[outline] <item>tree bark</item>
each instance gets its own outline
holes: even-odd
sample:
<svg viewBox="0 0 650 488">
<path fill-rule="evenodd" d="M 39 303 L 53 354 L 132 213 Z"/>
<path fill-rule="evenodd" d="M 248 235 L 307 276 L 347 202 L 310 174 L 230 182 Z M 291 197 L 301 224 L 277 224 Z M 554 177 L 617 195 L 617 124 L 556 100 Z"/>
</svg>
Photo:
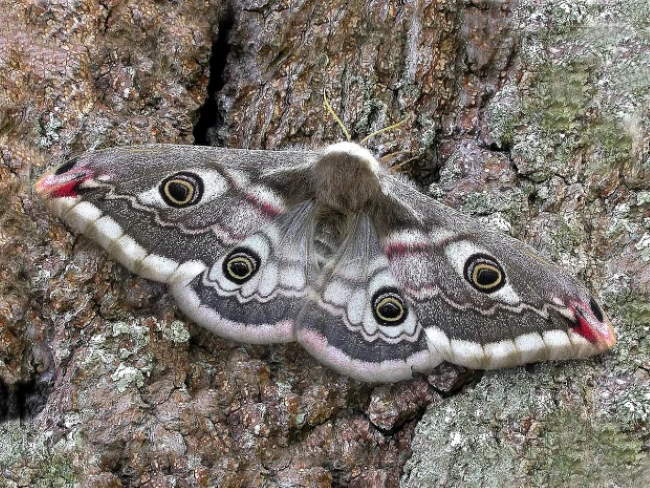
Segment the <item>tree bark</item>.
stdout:
<svg viewBox="0 0 650 488">
<path fill-rule="evenodd" d="M 0 486 L 174 487 L 405 486 L 641 486 L 650 480 L 648 420 L 650 416 L 650 130 L 650 47 L 647 34 L 650 11 L 646 1 L 397 1 L 195 1 L 164 3 L 151 0 L 50 2 L 0 0 L 0 200 L 0 421 Z M 30 183 L 48 167 L 87 149 L 147 142 L 199 143 L 241 148 L 314 148 L 343 139 L 340 130 L 322 106 L 324 91 L 356 139 L 406 118 L 401 129 L 370 139 L 370 149 L 397 164 L 430 195 L 528 243 L 588 283 L 605 304 L 621 339 L 613 352 L 589 361 L 546 364 L 480 374 L 443 364 L 429 376 L 393 385 L 363 385 L 322 367 L 296 345 L 251 346 L 221 340 L 184 319 L 163 287 L 132 275 L 85 238 L 72 235 L 32 192 Z"/>
</svg>

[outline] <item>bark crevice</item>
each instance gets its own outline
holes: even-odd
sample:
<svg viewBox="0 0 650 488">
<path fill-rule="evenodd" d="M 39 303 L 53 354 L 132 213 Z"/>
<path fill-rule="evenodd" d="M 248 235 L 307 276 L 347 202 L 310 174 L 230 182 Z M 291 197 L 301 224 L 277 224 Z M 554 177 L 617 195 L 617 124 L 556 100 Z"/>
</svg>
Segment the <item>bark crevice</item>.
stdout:
<svg viewBox="0 0 650 488">
<path fill-rule="evenodd" d="M 229 56 L 231 52 L 231 36 L 235 23 L 235 13 L 232 6 L 226 6 L 216 27 L 216 38 L 212 45 L 209 64 L 209 79 L 205 101 L 198 111 L 198 118 L 193 130 L 194 141 L 195 145 L 204 145 L 223 146 L 224 140 L 219 134 L 219 128 L 224 124 L 225 114 L 219 105 L 218 96 L 227 81 L 226 70 Z"/>
</svg>

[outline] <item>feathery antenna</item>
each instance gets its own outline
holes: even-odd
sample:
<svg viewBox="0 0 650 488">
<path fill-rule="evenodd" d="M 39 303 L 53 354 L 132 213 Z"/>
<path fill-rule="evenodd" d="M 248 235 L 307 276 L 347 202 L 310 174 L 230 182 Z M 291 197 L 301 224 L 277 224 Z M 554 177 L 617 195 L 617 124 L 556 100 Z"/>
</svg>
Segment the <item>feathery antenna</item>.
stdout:
<svg viewBox="0 0 650 488">
<path fill-rule="evenodd" d="M 346 137 L 347 141 L 351 141 L 351 136 L 349 132 L 342 121 L 334 110 L 329 101 L 326 93 L 326 89 L 323 89 L 323 106 L 330 114 L 334 119 L 341 129 Z"/>
</svg>

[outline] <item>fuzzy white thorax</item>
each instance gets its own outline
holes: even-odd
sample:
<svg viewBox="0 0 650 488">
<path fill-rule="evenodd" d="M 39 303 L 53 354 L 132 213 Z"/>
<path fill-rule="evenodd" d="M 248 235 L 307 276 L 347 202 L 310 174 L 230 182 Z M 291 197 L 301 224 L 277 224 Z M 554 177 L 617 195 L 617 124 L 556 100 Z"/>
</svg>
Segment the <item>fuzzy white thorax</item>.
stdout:
<svg viewBox="0 0 650 488">
<path fill-rule="evenodd" d="M 366 162 L 369 169 L 376 174 L 382 171 L 382 166 L 369 150 L 353 142 L 341 142 L 339 143 L 331 144 L 324 149 L 323 154 L 328 155 L 334 153 L 342 153 L 347 154 L 359 160 Z"/>
</svg>

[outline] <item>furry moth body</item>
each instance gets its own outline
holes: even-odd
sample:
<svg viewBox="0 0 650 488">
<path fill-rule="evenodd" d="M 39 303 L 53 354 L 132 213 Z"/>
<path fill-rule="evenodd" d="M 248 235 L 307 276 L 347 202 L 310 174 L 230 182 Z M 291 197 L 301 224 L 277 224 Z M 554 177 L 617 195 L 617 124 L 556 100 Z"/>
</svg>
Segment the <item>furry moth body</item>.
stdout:
<svg viewBox="0 0 650 488">
<path fill-rule="evenodd" d="M 607 317 L 585 287 L 517 240 L 484 229 L 480 224 L 420 193 L 401 177 L 389 174 L 368 151 L 355 143 L 338 143 L 319 152 L 238 150 L 192 146 L 152 145 L 110 149 L 84 154 L 42 177 L 34 187 L 71 228 L 92 238 L 128 269 L 146 278 L 167 283 L 180 308 L 190 319 L 225 338 L 249 343 L 299 342 L 318 360 L 342 373 L 364 381 L 385 382 L 410 378 L 414 372 L 427 372 L 443 361 L 480 369 L 499 368 L 543 360 L 581 358 L 601 352 L 615 345 L 615 334 Z"/>
</svg>

